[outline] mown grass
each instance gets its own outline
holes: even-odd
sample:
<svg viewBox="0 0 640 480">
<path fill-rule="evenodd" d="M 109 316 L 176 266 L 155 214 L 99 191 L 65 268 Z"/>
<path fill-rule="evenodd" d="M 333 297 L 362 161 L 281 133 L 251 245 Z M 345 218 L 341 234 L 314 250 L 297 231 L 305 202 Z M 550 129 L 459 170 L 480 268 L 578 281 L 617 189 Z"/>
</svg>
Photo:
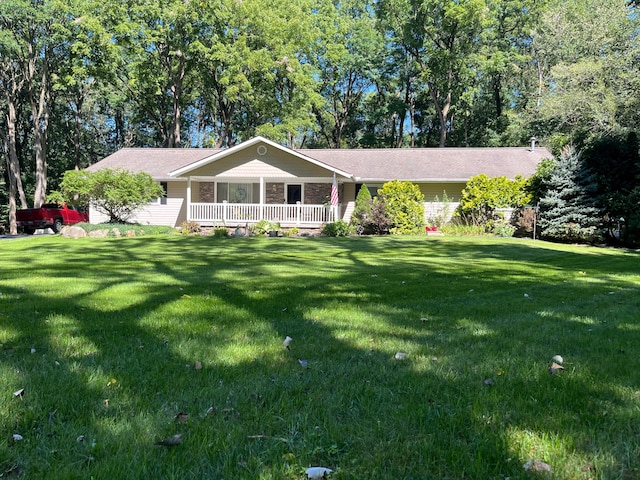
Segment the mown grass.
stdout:
<svg viewBox="0 0 640 480">
<path fill-rule="evenodd" d="M 302 479 L 307 467 L 320 465 L 334 469 L 333 479 L 530 479 L 522 466 L 531 457 L 551 464 L 556 479 L 632 479 L 640 477 L 640 260 L 639 252 L 488 238 L 413 237 L 361 238 L 237 238 L 147 236 L 143 237 L 68 240 L 57 237 L 31 238 L 0 243 L 0 430 L 0 474 L 27 478 L 166 479 Z M 550 375 L 546 366 L 555 353 L 564 356 L 566 371 Z M 183 444 L 170 449 L 154 445 L 157 440 L 182 432 Z M 174 421 L 180 411 L 189 414 L 185 424 Z M 294 338 L 289 351 L 281 344 L 286 335 Z M 393 358 L 398 351 L 409 353 L 403 362 Z M 303 369 L 296 359 L 305 358 L 310 368 Z M 24 387 L 24 397 L 12 395 Z"/>
</svg>

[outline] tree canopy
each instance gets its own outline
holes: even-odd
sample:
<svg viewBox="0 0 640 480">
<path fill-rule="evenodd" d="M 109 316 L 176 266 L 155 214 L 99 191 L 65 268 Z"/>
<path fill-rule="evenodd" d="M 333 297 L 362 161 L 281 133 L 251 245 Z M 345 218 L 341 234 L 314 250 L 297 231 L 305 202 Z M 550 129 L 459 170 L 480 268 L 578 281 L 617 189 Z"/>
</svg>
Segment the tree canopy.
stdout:
<svg viewBox="0 0 640 480">
<path fill-rule="evenodd" d="M 5 161 L 0 163 L 0 200 L 7 223 L 12 226 L 14 209 L 43 202 L 47 191 L 57 188 L 65 170 L 84 167 L 123 147 L 230 147 L 259 133 L 291 147 L 370 148 L 525 145 L 532 135 L 558 151 L 566 144 L 607 135 L 624 135 L 637 128 L 640 110 L 639 15 L 637 2 L 622 0 L 302 0 L 295 2 L 264 0 L 136 0 L 3 0 L 0 4 L 0 135 Z"/>
</svg>

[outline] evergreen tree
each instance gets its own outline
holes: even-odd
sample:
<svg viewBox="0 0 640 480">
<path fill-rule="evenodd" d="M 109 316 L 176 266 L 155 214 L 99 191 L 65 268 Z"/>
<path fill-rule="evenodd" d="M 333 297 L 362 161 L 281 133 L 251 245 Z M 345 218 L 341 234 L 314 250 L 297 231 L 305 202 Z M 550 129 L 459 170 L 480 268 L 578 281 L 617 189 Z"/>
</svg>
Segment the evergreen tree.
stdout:
<svg viewBox="0 0 640 480">
<path fill-rule="evenodd" d="M 351 225 L 359 227 L 365 228 L 370 219 L 372 211 L 372 200 L 370 192 L 366 184 L 363 184 L 359 190 L 357 195 L 353 212 L 351 216 Z"/>
<path fill-rule="evenodd" d="M 580 153 L 571 148 L 566 148 L 561 154 L 556 167 L 546 183 L 546 192 L 540 201 L 540 221 L 541 235 L 547 238 L 560 241 L 595 241 L 601 238 L 602 214 L 594 199 L 598 188 L 593 173 L 587 168 L 582 160 Z"/>
<path fill-rule="evenodd" d="M 640 185 L 640 144 L 636 132 L 632 132 L 625 134 L 611 135 L 600 137 L 587 144 L 583 152 L 584 161 L 596 176 L 598 187 L 598 200 L 603 210 L 603 216 L 607 223 L 610 235 L 613 237 L 619 226 L 625 226 L 619 234 L 619 240 L 632 243 L 640 241 L 640 214 L 638 210 L 637 192 Z"/>
</svg>

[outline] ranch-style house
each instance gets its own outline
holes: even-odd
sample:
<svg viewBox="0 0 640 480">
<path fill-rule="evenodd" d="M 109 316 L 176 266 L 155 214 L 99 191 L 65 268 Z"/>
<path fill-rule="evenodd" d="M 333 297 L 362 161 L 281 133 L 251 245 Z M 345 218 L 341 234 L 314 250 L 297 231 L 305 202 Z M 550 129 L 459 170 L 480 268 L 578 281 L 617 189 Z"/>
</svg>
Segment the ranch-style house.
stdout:
<svg viewBox="0 0 640 480">
<path fill-rule="evenodd" d="M 427 222 L 436 215 L 454 211 L 466 182 L 473 176 L 484 174 L 490 177 L 503 176 L 512 179 L 518 176 L 531 177 L 541 159 L 552 157 L 549 151 L 532 143 L 530 147 L 472 148 L 356 149 L 291 149 L 262 137 L 256 137 L 232 147 L 224 149 L 183 148 L 177 149 L 149 148 L 124 148 L 86 169 L 92 171 L 107 168 L 120 168 L 135 172 L 144 171 L 163 186 L 166 195 L 140 210 L 132 220 L 144 224 L 177 226 L 186 221 L 193 221 L 205 226 L 246 226 L 262 220 L 279 223 L 283 227 L 316 228 L 339 219 L 349 221 L 359 189 L 364 183 L 373 195 L 385 182 L 393 180 L 409 181 L 419 186 L 425 197 L 425 218 Z M 103 223 L 107 218 L 92 208 L 90 215 L 92 223 Z M 333 186 L 337 187 L 338 197 L 331 200 Z M 450 202 L 445 205 L 442 201 L 444 196 Z"/>
</svg>

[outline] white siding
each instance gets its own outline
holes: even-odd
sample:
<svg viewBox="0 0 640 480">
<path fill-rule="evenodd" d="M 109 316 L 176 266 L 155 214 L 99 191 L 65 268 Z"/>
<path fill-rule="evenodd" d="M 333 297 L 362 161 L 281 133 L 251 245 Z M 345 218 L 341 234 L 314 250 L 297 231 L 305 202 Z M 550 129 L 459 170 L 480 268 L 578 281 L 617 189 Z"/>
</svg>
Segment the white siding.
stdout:
<svg viewBox="0 0 640 480">
<path fill-rule="evenodd" d="M 432 226 L 436 223 L 445 224 L 450 221 L 459 205 L 459 202 L 450 202 L 446 203 L 442 202 L 424 202 L 425 213 L 424 217 L 426 224 Z"/>
<path fill-rule="evenodd" d="M 165 204 L 157 203 L 151 204 L 138 211 L 129 221 L 145 225 L 161 225 L 174 227 L 179 225 L 186 220 L 186 182 L 168 182 L 168 190 Z M 94 207 L 90 207 L 90 222 L 94 224 L 104 223 L 108 220 L 107 216 L 96 211 Z"/>
<path fill-rule="evenodd" d="M 278 178 L 327 178 L 331 176 L 331 172 L 326 169 L 309 162 L 304 161 L 294 155 L 284 151 L 269 148 L 267 155 L 257 155 L 253 149 L 243 150 L 227 157 L 220 159 L 189 172 L 189 175 L 196 177 L 231 177 L 242 178 L 248 177 L 255 178 L 261 177 Z"/>
<path fill-rule="evenodd" d="M 445 192 L 450 202 L 455 202 L 460 200 L 462 190 L 466 185 L 466 183 L 422 183 L 418 184 L 422 193 L 425 197 L 425 202 L 434 202 L 437 196 L 438 202 L 442 202 Z"/>
</svg>

